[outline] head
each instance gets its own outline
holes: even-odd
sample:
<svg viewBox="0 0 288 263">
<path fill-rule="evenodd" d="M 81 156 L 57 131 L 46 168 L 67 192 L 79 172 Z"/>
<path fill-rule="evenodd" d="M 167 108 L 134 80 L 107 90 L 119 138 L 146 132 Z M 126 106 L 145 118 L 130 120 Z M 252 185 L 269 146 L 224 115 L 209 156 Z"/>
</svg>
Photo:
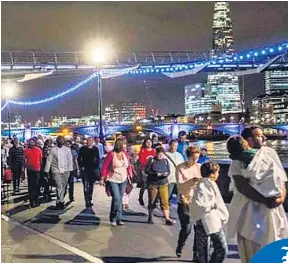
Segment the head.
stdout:
<svg viewBox="0 0 288 263">
<path fill-rule="evenodd" d="M 75 142 L 78 136 L 78 133 L 73 133 L 73 139 Z"/>
<path fill-rule="evenodd" d="M 72 145 L 72 141 L 68 140 L 65 141 L 65 146 L 69 147 L 69 149 Z"/>
<path fill-rule="evenodd" d="M 158 141 L 158 135 L 157 134 L 153 134 L 152 138 L 152 142 L 155 143 L 159 142 Z"/>
<path fill-rule="evenodd" d="M 207 148 L 203 147 L 201 149 L 201 155 L 203 156 L 207 156 Z"/>
<path fill-rule="evenodd" d="M 266 139 L 265 137 L 262 129 L 261 126 L 256 125 L 252 125 L 254 126 L 245 127 L 241 134 L 241 135 L 248 143 L 251 148 L 260 148 L 263 146 L 264 142 Z"/>
<path fill-rule="evenodd" d="M 193 164 L 197 162 L 200 156 L 200 151 L 198 147 L 199 146 L 189 146 L 186 151 L 186 153 L 188 160 L 189 163 L 193 163 Z"/>
<path fill-rule="evenodd" d="M 219 175 L 220 168 L 219 164 L 213 161 L 209 161 L 207 162 L 202 164 L 201 167 L 201 174 L 203 178 L 209 178 L 215 181 L 218 179 Z"/>
<path fill-rule="evenodd" d="M 156 156 L 154 156 L 158 159 L 163 159 L 165 156 L 165 151 L 163 147 L 160 146 L 156 148 Z"/>
<path fill-rule="evenodd" d="M 34 138 L 31 138 L 30 140 L 29 138 L 28 145 L 30 148 L 34 148 L 36 146 L 36 142 Z"/>
<path fill-rule="evenodd" d="M 51 139 L 47 139 L 44 144 L 46 146 L 51 147 L 52 145 L 52 140 Z"/>
<path fill-rule="evenodd" d="M 187 140 L 187 135 L 185 131 L 180 131 L 178 134 L 178 138 L 179 142 L 183 142 Z"/>
<path fill-rule="evenodd" d="M 14 145 L 19 145 L 19 139 L 16 137 L 13 138 Z"/>
<path fill-rule="evenodd" d="M 37 145 L 39 148 L 43 148 L 44 144 L 42 140 L 40 139 L 37 140 Z"/>
<path fill-rule="evenodd" d="M 148 148 L 148 149 L 152 148 L 152 146 L 153 144 L 151 139 L 150 138 L 146 138 L 143 143 L 142 146 L 144 148 Z"/>
<path fill-rule="evenodd" d="M 94 138 L 94 142 L 97 144 L 101 143 L 100 142 L 100 138 L 97 136 L 95 137 Z"/>
<path fill-rule="evenodd" d="M 63 136 L 58 136 L 56 140 L 56 143 L 59 148 L 61 148 L 64 144 L 65 140 Z"/>
<path fill-rule="evenodd" d="M 178 143 L 176 140 L 171 140 L 169 143 L 170 151 L 174 153 L 175 152 L 177 151 Z"/>
<path fill-rule="evenodd" d="M 94 142 L 92 137 L 88 137 L 87 140 L 87 146 L 90 147 L 92 146 Z"/>
<path fill-rule="evenodd" d="M 241 136 L 239 135 L 235 136 L 231 136 L 228 140 L 226 146 L 228 152 L 229 152 L 231 160 L 235 159 L 239 159 L 242 152 L 249 149 L 250 148 L 247 141 Z"/>
<path fill-rule="evenodd" d="M 115 142 L 114 148 L 113 151 L 117 153 L 119 153 L 123 151 L 124 151 L 124 140 L 122 138 L 118 138 Z"/>
</svg>

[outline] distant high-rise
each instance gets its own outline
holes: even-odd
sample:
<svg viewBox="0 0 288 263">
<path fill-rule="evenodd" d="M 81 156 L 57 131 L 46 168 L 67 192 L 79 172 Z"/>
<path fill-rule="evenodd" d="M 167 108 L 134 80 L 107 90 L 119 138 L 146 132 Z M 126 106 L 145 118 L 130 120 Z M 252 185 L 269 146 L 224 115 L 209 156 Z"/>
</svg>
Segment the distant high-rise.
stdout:
<svg viewBox="0 0 288 263">
<path fill-rule="evenodd" d="M 266 71 L 265 74 L 265 92 L 267 93 L 271 93 L 279 90 L 280 91 L 288 91 L 288 72 L 287 70 L 285 71 Z"/>
<path fill-rule="evenodd" d="M 235 76 L 231 73 L 224 72 L 222 73 L 214 73 L 208 75 L 207 83 L 211 86 L 211 95 L 215 102 L 220 103 L 222 107 L 222 114 L 230 113 L 234 113 L 241 112 L 241 100 L 239 86 L 239 81 L 237 76 Z M 231 21 L 229 2 L 214 2 L 213 29 L 213 34 L 211 56 L 212 58 L 225 55 L 227 57 L 231 57 L 234 52 L 233 44 L 232 25 L 232 19 Z"/>
</svg>

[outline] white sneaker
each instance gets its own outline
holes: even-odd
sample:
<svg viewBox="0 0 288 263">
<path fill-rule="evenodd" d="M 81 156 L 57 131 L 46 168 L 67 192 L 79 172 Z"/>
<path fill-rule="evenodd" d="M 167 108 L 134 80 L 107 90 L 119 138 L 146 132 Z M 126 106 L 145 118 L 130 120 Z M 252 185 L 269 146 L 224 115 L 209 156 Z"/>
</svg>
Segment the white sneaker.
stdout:
<svg viewBox="0 0 288 263">
<path fill-rule="evenodd" d="M 114 227 L 117 225 L 116 222 L 110 222 L 110 225 Z"/>
</svg>

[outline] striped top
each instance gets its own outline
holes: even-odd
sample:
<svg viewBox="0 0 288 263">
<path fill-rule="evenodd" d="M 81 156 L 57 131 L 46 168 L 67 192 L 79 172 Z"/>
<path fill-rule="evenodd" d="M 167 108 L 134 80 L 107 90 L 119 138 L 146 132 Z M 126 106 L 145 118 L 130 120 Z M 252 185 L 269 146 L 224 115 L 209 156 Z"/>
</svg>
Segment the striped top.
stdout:
<svg viewBox="0 0 288 263">
<path fill-rule="evenodd" d="M 16 165 L 21 165 L 23 164 L 23 160 L 24 150 L 22 146 L 18 146 L 17 148 L 15 145 L 9 150 L 9 162 L 11 167 L 15 166 Z"/>
</svg>

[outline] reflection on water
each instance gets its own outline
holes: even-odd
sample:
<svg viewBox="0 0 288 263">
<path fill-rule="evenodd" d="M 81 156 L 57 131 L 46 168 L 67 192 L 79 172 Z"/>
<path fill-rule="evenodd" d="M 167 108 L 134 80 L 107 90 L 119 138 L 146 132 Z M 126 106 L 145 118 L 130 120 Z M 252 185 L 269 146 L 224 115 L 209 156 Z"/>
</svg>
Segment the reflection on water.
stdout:
<svg viewBox="0 0 288 263">
<path fill-rule="evenodd" d="M 208 155 L 212 157 L 213 159 L 222 160 L 229 159 L 229 155 L 226 149 L 226 141 L 218 141 L 216 142 L 201 140 L 189 144 L 191 145 L 196 144 L 200 147 L 206 147 L 208 151 Z M 288 140 L 270 140 L 272 141 L 268 141 L 268 145 L 275 149 L 277 151 L 282 162 L 283 163 L 287 164 L 288 162 Z M 133 152 L 134 150 L 137 154 L 140 150 L 141 144 L 137 144 L 132 146 Z M 168 145 L 164 145 L 164 149 L 168 147 Z"/>
</svg>

